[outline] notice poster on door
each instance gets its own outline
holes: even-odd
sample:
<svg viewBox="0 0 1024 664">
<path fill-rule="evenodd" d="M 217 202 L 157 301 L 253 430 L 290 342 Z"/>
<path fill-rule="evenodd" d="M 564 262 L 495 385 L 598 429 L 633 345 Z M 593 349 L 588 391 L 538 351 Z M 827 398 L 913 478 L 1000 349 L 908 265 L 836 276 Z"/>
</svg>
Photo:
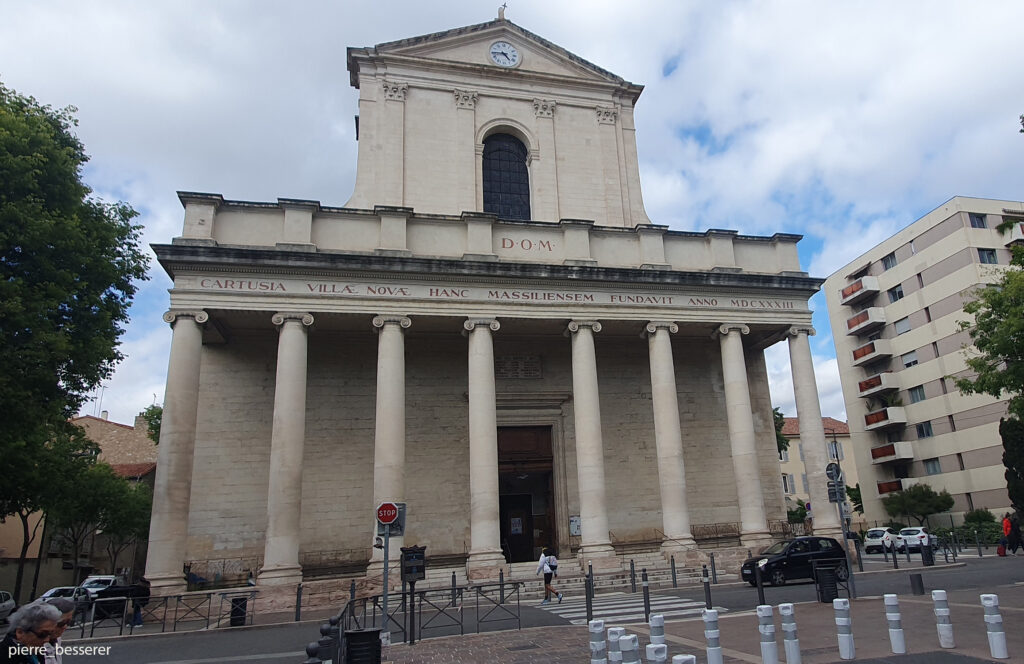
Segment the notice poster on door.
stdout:
<svg viewBox="0 0 1024 664">
<path fill-rule="evenodd" d="M 516 517 L 512 517 L 510 521 L 510 535 L 523 535 L 523 523 L 521 518 Z"/>
</svg>

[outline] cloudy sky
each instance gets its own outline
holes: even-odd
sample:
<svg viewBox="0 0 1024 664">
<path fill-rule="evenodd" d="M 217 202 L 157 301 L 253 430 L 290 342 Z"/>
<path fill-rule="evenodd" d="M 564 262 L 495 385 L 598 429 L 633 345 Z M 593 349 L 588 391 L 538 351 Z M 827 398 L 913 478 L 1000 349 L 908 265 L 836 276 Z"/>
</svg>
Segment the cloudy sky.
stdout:
<svg viewBox="0 0 1024 664">
<path fill-rule="evenodd" d="M 801 263 L 813 276 L 826 277 L 849 260 L 955 195 L 1020 200 L 1022 195 L 1020 113 L 1024 112 L 1024 50 L 1019 46 L 1024 2 L 896 2 L 509 0 L 506 18 L 645 88 L 635 111 L 645 204 L 652 221 L 683 230 L 729 228 L 753 234 L 801 233 Z M 357 91 L 349 87 L 344 50 L 494 19 L 498 1 L 221 1 L 149 0 L 145 2 L 0 0 L 0 81 L 53 106 L 78 106 L 79 134 L 92 158 L 84 177 L 101 198 L 126 200 L 139 211 L 146 243 L 168 241 L 181 231 L 183 215 L 176 190 L 215 192 L 232 199 L 272 201 L 279 197 L 320 200 L 325 205 L 343 205 L 352 192 L 357 145 L 354 136 Z M 122 349 L 128 357 L 102 391 L 102 408 L 121 423 L 163 396 L 170 332 L 159 316 L 167 308 L 169 280 L 154 262 L 151 279 L 140 287 Z M 818 336 L 813 340 L 823 415 L 846 419 L 823 297 L 812 299 Z M 785 344 L 768 351 L 774 403 L 795 416 Z M 83 413 L 99 412 L 95 401 Z"/>
</svg>

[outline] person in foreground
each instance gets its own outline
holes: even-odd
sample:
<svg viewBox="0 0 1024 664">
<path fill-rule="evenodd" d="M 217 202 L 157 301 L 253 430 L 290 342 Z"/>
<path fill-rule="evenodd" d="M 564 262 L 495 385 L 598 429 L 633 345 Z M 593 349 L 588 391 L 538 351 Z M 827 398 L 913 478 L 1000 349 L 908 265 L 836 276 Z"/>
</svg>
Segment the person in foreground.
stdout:
<svg viewBox="0 0 1024 664">
<path fill-rule="evenodd" d="M 562 593 L 558 592 L 552 584 L 553 577 L 557 577 L 557 569 L 558 561 L 550 547 L 545 547 L 540 557 L 537 574 L 544 573 L 545 597 L 541 604 L 548 604 L 552 595 L 557 596 L 558 603 L 561 603 L 563 597 Z"/>
<path fill-rule="evenodd" d="M 63 660 L 61 638 L 66 629 L 72 622 L 76 607 L 75 602 L 67 598 L 56 597 L 42 600 L 51 606 L 56 607 L 61 613 L 60 618 L 56 624 L 53 637 L 44 645 L 45 664 L 62 664 Z"/>
<path fill-rule="evenodd" d="M 57 633 L 57 624 L 61 617 L 60 609 L 43 602 L 37 601 L 23 606 L 9 618 L 9 629 L 0 646 L 0 663 L 25 664 L 44 664 L 44 647 Z"/>
</svg>

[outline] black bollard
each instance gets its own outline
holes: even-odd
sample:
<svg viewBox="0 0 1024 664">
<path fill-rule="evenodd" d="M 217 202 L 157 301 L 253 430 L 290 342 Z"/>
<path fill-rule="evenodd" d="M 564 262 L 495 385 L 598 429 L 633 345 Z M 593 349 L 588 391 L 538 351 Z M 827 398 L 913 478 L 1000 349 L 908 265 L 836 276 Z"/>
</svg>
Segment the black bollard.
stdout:
<svg viewBox="0 0 1024 664">
<path fill-rule="evenodd" d="M 318 656 L 319 650 L 319 646 L 318 642 L 311 642 L 306 646 L 305 651 L 309 658 L 302 663 L 304 664 L 322 664 L 322 660 Z"/>
<path fill-rule="evenodd" d="M 921 574 L 909 574 L 912 594 L 920 596 L 925 594 L 922 576 Z"/>
<path fill-rule="evenodd" d="M 896 547 L 894 546 L 892 553 L 892 560 L 894 569 L 899 569 L 898 564 L 898 552 Z"/>
<path fill-rule="evenodd" d="M 340 649 L 340 628 L 338 616 L 333 616 L 329 618 L 330 631 L 329 635 L 332 640 L 331 649 L 331 655 L 329 659 L 333 662 L 338 660 L 338 653 Z M 385 620 L 385 625 L 387 624 Z"/>
<path fill-rule="evenodd" d="M 885 562 L 888 563 L 888 550 L 884 543 L 884 541 L 882 547 L 883 557 Z"/>
<path fill-rule="evenodd" d="M 649 623 L 651 610 L 649 588 L 649 582 L 646 568 L 642 568 L 642 590 L 643 594 L 645 622 Z"/>
<path fill-rule="evenodd" d="M 301 583 L 298 583 L 296 590 L 296 599 L 294 619 L 296 623 L 297 622 L 301 621 L 301 612 L 302 596 L 303 588 Z"/>
<path fill-rule="evenodd" d="M 670 558 L 671 574 L 672 578 L 672 582 L 673 588 L 678 588 L 677 578 L 677 574 L 674 555 L 673 554 Z"/>
<path fill-rule="evenodd" d="M 715 556 L 713 552 L 709 554 L 710 561 L 711 575 L 712 583 L 717 585 L 718 581 L 715 560 Z"/>
<path fill-rule="evenodd" d="M 409 581 L 409 609 L 408 613 L 409 617 L 409 626 L 408 643 L 414 646 L 416 641 L 415 630 L 415 581 Z"/>
<path fill-rule="evenodd" d="M 635 564 L 632 558 L 630 561 L 630 572 L 631 590 L 632 594 L 636 592 L 636 581 Z"/>
<path fill-rule="evenodd" d="M 910 542 L 906 541 L 904 542 L 905 548 L 906 559 L 908 564 L 909 565 L 912 561 L 910 550 L 909 543 Z"/>
<path fill-rule="evenodd" d="M 976 541 L 976 545 L 979 558 L 983 557 L 982 549 L 978 532 L 976 529 L 974 532 Z"/>
<path fill-rule="evenodd" d="M 592 562 L 588 561 L 588 575 L 592 580 L 593 576 Z"/>
<path fill-rule="evenodd" d="M 594 590 L 592 573 L 586 577 L 585 584 L 585 590 L 586 612 L 588 625 L 593 618 L 593 608 L 592 601 Z"/>
<path fill-rule="evenodd" d="M 330 636 L 331 626 L 326 623 L 321 625 L 320 630 L 321 637 L 318 641 L 318 657 L 322 660 L 331 660 L 332 647 L 333 643 Z"/>
<path fill-rule="evenodd" d="M 453 570 L 451 578 L 451 603 L 453 607 L 456 605 L 457 593 L 457 585 L 456 574 Z"/>
<path fill-rule="evenodd" d="M 949 561 L 949 551 L 947 539 L 942 537 L 941 544 L 945 562 L 948 563 Z"/>
<path fill-rule="evenodd" d="M 503 569 L 499 569 L 499 604 L 504 604 L 505 597 L 504 592 L 504 576 Z M 545 598 L 547 598 L 547 591 L 545 587 Z"/>
<path fill-rule="evenodd" d="M 764 592 L 763 581 L 761 573 L 761 569 L 759 565 L 755 564 L 754 569 L 756 585 L 758 596 L 758 605 L 766 605 Z"/>
<path fill-rule="evenodd" d="M 705 601 L 706 609 L 711 610 L 712 608 L 711 586 L 708 574 L 708 570 L 706 565 L 702 565 L 702 583 L 704 587 Z"/>
<path fill-rule="evenodd" d="M 954 563 L 958 562 L 957 561 L 959 545 L 958 544 L 958 539 L 956 535 L 955 531 L 951 531 L 952 542 L 950 547 Z"/>
<path fill-rule="evenodd" d="M 353 579 L 350 584 L 350 601 L 354 601 L 356 596 L 356 583 L 354 579 Z"/>
<path fill-rule="evenodd" d="M 854 542 L 856 554 L 858 569 L 859 572 L 863 572 L 864 568 L 861 549 L 861 543 L 859 539 L 855 539 Z"/>
</svg>

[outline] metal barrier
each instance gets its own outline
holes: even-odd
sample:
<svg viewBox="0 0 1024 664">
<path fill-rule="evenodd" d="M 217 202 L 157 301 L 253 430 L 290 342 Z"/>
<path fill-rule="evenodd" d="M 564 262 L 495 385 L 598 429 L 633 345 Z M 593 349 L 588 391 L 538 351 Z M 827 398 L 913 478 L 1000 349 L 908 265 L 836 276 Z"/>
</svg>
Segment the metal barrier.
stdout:
<svg viewBox="0 0 1024 664">
<path fill-rule="evenodd" d="M 123 635 L 129 603 L 129 598 L 125 597 L 96 598 L 92 603 L 90 611 L 90 637 L 93 636 L 97 627 L 113 626 L 118 628 L 118 635 Z"/>
<path fill-rule="evenodd" d="M 517 624 L 517 629 L 521 629 L 520 606 L 520 589 L 522 585 L 520 582 L 504 583 L 504 593 L 497 602 L 490 594 L 498 591 L 498 584 L 475 585 L 476 602 L 477 633 L 481 632 L 481 624 L 486 623 L 503 622 L 515 620 Z M 483 600 L 487 612 L 481 615 L 481 600 Z M 514 610 L 512 610 L 510 600 L 514 597 L 515 601 Z M 511 584 L 512 592 L 507 590 Z M 497 617 L 489 618 L 496 613 Z"/>
<path fill-rule="evenodd" d="M 372 603 L 373 607 L 371 620 L 368 624 L 364 619 L 363 624 L 377 625 L 377 613 L 381 613 L 381 629 L 391 634 L 398 633 L 403 641 L 407 636 L 407 593 L 388 593 L 388 615 L 384 617 L 383 610 L 382 595 L 372 596 Z M 400 620 L 396 618 L 397 614 L 401 616 Z"/>
<path fill-rule="evenodd" d="M 442 629 L 448 627 L 458 626 L 460 635 L 464 634 L 464 621 L 462 601 L 464 591 L 460 588 L 456 588 L 454 595 L 452 590 L 447 588 L 442 590 L 430 590 L 417 592 L 418 601 L 418 630 L 421 637 L 429 629 Z M 425 621 L 423 615 L 424 605 L 425 603 L 433 614 Z"/>
<path fill-rule="evenodd" d="M 215 622 L 216 626 L 222 626 L 224 617 L 228 618 L 230 627 L 252 625 L 255 613 L 255 601 L 259 591 L 249 591 L 221 592 L 217 618 Z M 227 611 L 224 610 L 227 603 Z"/>
<path fill-rule="evenodd" d="M 171 597 L 150 597 L 144 605 L 140 605 L 140 610 L 142 621 L 142 625 L 130 624 L 130 633 L 134 633 L 135 627 L 141 627 L 147 624 L 154 624 L 159 622 L 161 627 L 160 631 L 165 633 L 167 624 L 168 604 Z"/>
<path fill-rule="evenodd" d="M 195 622 L 203 622 L 202 629 L 208 629 L 210 622 L 211 601 L 212 593 L 205 593 L 200 595 L 190 594 L 176 596 L 175 601 L 173 626 L 171 630 L 176 632 L 180 623 Z M 205 616 L 203 612 L 205 607 Z"/>
</svg>

